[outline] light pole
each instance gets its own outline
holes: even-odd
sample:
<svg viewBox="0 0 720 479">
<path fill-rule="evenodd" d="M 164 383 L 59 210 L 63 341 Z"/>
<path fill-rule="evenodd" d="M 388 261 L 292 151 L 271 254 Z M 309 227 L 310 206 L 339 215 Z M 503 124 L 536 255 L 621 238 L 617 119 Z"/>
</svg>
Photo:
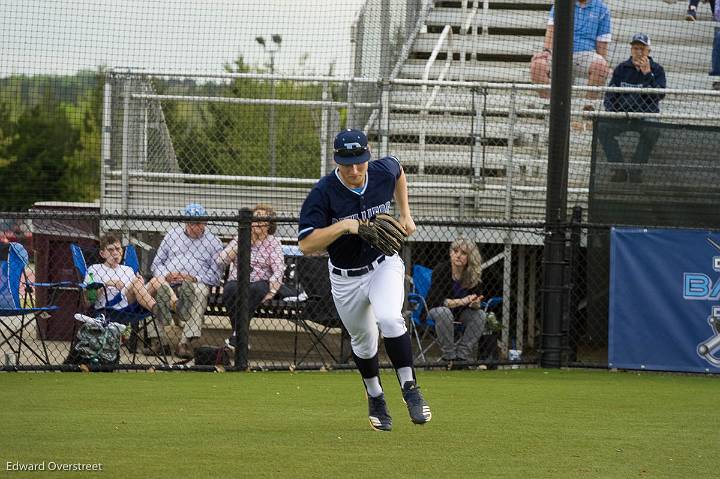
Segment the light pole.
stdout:
<svg viewBox="0 0 720 479">
<path fill-rule="evenodd" d="M 275 115 L 275 105 L 271 103 L 269 114 L 269 157 L 270 169 L 269 176 L 272 178 L 276 177 L 276 154 Z M 282 40 L 280 34 L 273 34 L 271 37 L 271 43 L 268 44 L 263 36 L 257 36 L 256 40 L 270 56 L 270 73 L 274 75 L 274 61 L 275 53 L 279 50 Z M 275 80 L 271 80 L 271 98 L 275 100 Z"/>
</svg>

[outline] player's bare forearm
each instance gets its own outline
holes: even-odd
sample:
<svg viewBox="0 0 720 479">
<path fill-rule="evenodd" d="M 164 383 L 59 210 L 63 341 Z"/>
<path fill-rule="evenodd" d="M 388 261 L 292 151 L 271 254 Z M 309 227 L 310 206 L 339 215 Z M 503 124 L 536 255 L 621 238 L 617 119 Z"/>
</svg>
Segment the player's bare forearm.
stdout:
<svg viewBox="0 0 720 479">
<path fill-rule="evenodd" d="M 325 250 L 331 244 L 338 238 L 345 234 L 357 234 L 358 230 L 359 222 L 353 219 L 345 219 L 327 227 L 313 230 L 308 236 L 299 241 L 298 246 L 305 255 L 310 254 Z"/>
<path fill-rule="evenodd" d="M 408 189 L 407 179 L 405 174 L 403 170 L 401 169 L 400 177 L 398 179 L 395 186 L 394 195 L 396 203 L 398 207 L 399 212 L 401 216 L 410 216 Z"/>
<path fill-rule="evenodd" d="M 401 174 L 396 183 L 394 194 L 400 217 L 399 221 L 405 229 L 408 236 L 412 234 L 415 231 L 416 227 L 410 211 L 407 178 L 403 170 L 401 168 Z"/>
</svg>

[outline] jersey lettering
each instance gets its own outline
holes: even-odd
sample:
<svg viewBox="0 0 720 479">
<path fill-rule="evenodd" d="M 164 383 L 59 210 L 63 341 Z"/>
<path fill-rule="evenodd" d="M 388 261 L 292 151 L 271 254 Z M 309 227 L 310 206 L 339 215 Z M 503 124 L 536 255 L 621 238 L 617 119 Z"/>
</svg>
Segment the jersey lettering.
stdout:
<svg viewBox="0 0 720 479">
<path fill-rule="evenodd" d="M 332 222 L 333 224 L 345 219 L 354 219 L 367 220 L 373 218 L 379 214 L 383 213 L 388 214 L 390 213 L 390 206 L 392 202 L 388 201 L 383 204 L 367 209 L 359 213 L 349 215 L 339 218 L 332 218 Z"/>
</svg>

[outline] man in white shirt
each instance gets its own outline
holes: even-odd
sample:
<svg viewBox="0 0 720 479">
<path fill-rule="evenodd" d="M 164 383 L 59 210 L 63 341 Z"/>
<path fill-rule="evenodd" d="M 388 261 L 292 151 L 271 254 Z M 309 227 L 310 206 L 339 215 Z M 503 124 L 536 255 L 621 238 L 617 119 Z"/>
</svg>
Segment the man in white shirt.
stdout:
<svg viewBox="0 0 720 479">
<path fill-rule="evenodd" d="M 164 279 L 172 288 L 162 285 L 157 292 L 157 302 L 172 306 L 172 290 L 176 291 L 178 299 L 175 308 L 179 318 L 184 325 L 182 337 L 176 353 L 178 357 L 189 358 L 193 356 L 192 341 L 200 336 L 211 285 L 220 285 L 221 271 L 215 260 L 217 256 L 223 248 L 220 240 L 206 229 L 206 221 L 198 218 L 208 215 L 203 205 L 193 203 L 186 206 L 184 213 L 189 219 L 185 225 L 169 231 L 163 239 L 152 264 L 153 276 Z"/>
</svg>

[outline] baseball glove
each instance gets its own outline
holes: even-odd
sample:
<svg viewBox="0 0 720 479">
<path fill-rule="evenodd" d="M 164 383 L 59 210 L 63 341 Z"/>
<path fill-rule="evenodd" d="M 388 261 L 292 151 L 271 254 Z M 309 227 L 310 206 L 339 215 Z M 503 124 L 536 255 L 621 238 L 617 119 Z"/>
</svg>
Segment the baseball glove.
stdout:
<svg viewBox="0 0 720 479">
<path fill-rule="evenodd" d="M 399 222 L 392 216 L 385 214 L 378 214 L 371 223 L 367 220 L 359 222 L 358 235 L 372 246 L 386 255 L 391 256 L 397 253 L 401 248 L 407 236 L 406 232 Z"/>
</svg>

